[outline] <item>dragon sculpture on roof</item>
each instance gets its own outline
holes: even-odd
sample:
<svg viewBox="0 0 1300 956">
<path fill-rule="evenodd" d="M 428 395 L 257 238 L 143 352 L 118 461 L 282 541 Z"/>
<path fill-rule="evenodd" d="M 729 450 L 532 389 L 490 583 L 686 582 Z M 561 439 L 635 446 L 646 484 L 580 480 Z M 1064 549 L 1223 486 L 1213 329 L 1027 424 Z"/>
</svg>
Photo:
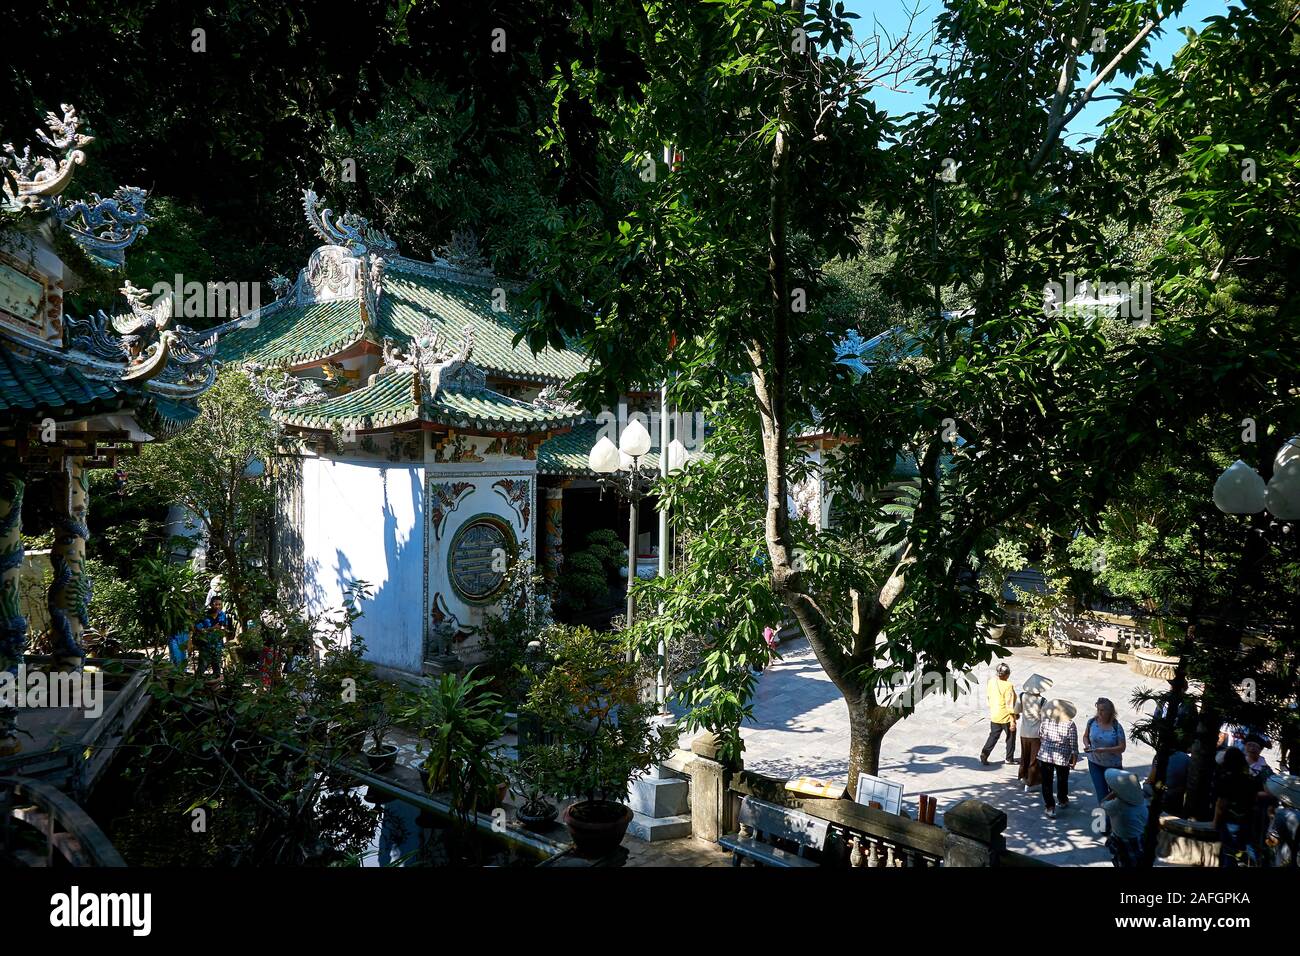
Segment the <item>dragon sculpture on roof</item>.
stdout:
<svg viewBox="0 0 1300 956">
<path fill-rule="evenodd" d="M 109 316 L 102 310 L 84 319 L 67 316 L 70 354 L 83 358 L 84 371 L 92 377 L 113 379 L 124 382 L 150 382 L 152 389 L 179 398 L 204 391 L 214 379 L 218 333 L 211 330 L 197 331 L 173 322 L 173 301 L 171 295 L 163 295 L 146 304 L 148 292 L 128 281 L 121 290 L 131 310 L 127 315 Z"/>
<path fill-rule="evenodd" d="M 330 244 L 346 247 L 353 256 L 360 257 L 374 251 L 394 252 L 397 248 L 396 243 L 382 230 L 372 226 L 366 218 L 353 213 L 336 216 L 330 208 L 321 208 L 323 202 L 312 189 L 304 189 L 302 202 L 306 219 L 313 232 Z"/>
</svg>

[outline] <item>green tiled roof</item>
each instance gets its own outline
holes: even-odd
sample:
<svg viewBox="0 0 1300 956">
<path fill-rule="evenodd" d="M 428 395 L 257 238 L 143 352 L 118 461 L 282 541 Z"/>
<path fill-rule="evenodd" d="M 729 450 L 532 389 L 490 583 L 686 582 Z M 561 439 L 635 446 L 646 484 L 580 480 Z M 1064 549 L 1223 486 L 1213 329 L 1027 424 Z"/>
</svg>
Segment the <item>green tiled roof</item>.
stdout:
<svg viewBox="0 0 1300 956">
<path fill-rule="evenodd" d="M 151 396 L 149 401 L 143 406 L 137 418 L 143 428 L 156 436 L 166 438 L 178 433 L 195 420 L 201 412 L 197 403 L 167 399 Z"/>
<path fill-rule="evenodd" d="M 284 306 L 263 311 L 256 326 L 232 331 L 222 337 L 217 355 L 223 362 L 252 361 L 272 367 L 288 367 L 325 359 L 345 350 L 363 337 L 365 330 L 358 298 L 300 306 Z"/>
<path fill-rule="evenodd" d="M 573 477 L 596 477 L 588 464 L 589 453 L 599 439 L 601 426 L 598 422 L 588 421 L 576 426 L 570 431 L 553 437 L 539 446 L 537 455 L 538 471 L 543 474 Z M 639 460 L 643 468 L 656 473 L 659 468 L 658 446 L 652 446 L 649 452 Z"/>
<path fill-rule="evenodd" d="M 88 414 L 115 410 L 128 403 L 128 398 L 110 383 L 89 379 L 74 368 L 55 369 L 47 361 L 25 359 L 6 347 L 0 347 L 0 409 L 7 419 L 26 412 L 25 417 L 49 417 L 59 420 L 72 420 Z"/>
<path fill-rule="evenodd" d="M 441 390 L 426 403 L 425 414 L 430 420 L 460 429 L 477 427 L 496 432 L 507 431 L 527 433 L 572 426 L 586 416 L 581 413 L 566 413 L 547 409 L 489 390 L 469 392 Z"/>
<path fill-rule="evenodd" d="M 351 427 L 365 430 L 399 426 L 417 421 L 420 417 L 420 407 L 416 397 L 414 372 L 407 371 L 379 377 L 371 384 L 321 402 L 273 413 L 274 418 L 287 424 L 318 430 Z"/>
<path fill-rule="evenodd" d="M 315 430 L 326 430 L 335 427 L 353 427 L 364 430 L 389 428 L 420 421 L 441 424 L 463 430 L 478 429 L 488 432 L 516 432 L 525 434 L 566 427 L 581 419 L 582 415 L 552 411 L 490 390 L 463 391 L 444 388 L 422 402 L 417 401 L 414 371 L 403 371 L 377 377 L 374 383 L 322 402 L 276 413 L 275 418 L 288 424 Z"/>
<path fill-rule="evenodd" d="M 388 336 L 398 342 L 405 342 L 420 331 L 425 318 L 450 341 L 457 341 L 463 328 L 468 325 L 474 330 L 475 341 L 472 359 L 476 365 L 497 376 L 533 382 L 565 382 L 588 367 L 587 357 L 572 348 L 560 350 L 547 348 L 535 354 L 524 340 L 514 346 L 514 338 L 523 327 L 522 317 L 510 311 L 510 297 L 507 291 L 506 310 L 493 311 L 493 288 L 488 280 L 482 285 L 460 282 L 435 274 L 418 274 L 391 263 L 384 276 L 375 334 L 378 339 Z"/>
<path fill-rule="evenodd" d="M 194 403 L 164 398 L 133 387 L 88 378 L 75 368 L 55 369 L 47 361 L 26 359 L 6 347 L 0 347 L 0 411 L 5 421 L 30 422 L 48 417 L 58 421 L 72 421 L 94 415 L 125 410 L 132 411 L 143 429 L 158 438 L 167 438 L 179 432 L 199 415 L 199 407 Z"/>
</svg>

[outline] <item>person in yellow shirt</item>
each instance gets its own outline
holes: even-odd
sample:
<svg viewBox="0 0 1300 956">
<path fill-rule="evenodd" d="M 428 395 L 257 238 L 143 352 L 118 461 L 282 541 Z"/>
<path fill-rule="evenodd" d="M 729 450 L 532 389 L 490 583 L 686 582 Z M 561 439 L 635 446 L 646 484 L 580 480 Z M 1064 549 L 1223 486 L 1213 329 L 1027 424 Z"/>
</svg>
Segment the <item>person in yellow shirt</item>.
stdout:
<svg viewBox="0 0 1300 956">
<path fill-rule="evenodd" d="M 1013 764 L 1017 762 L 1015 758 L 1016 723 L 1014 709 L 1016 701 L 1016 691 L 1009 679 L 1011 671 L 1007 663 L 999 663 L 996 668 L 995 675 L 987 684 L 987 695 L 990 719 L 990 732 L 980 754 L 981 765 L 989 765 L 989 756 L 1001 735 L 1006 733 L 1006 764 Z"/>
</svg>

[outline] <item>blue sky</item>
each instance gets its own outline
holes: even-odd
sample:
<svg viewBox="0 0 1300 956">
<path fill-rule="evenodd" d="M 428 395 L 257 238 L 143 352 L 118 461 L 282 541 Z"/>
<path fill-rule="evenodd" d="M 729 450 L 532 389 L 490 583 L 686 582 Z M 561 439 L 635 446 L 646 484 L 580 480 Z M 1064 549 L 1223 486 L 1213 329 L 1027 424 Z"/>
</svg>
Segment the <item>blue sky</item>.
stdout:
<svg viewBox="0 0 1300 956">
<path fill-rule="evenodd" d="M 926 30 L 943 7 L 942 0 L 844 0 L 846 9 L 858 14 L 860 19 L 855 22 L 855 31 L 862 35 L 871 34 L 876 20 L 893 36 L 905 28 L 911 9 L 919 8 L 915 29 Z M 1228 5 L 1227 0 L 1189 0 L 1181 14 L 1165 22 L 1161 34 L 1149 46 L 1149 58 L 1165 66 L 1186 40 L 1180 28 L 1190 26 L 1197 31 L 1206 17 L 1224 12 Z M 1100 124 L 1116 105 L 1116 100 L 1094 100 L 1071 122 L 1067 138 L 1072 142 L 1099 132 Z M 875 101 L 892 114 L 914 111 L 924 105 L 924 93 L 914 88 L 912 93 L 881 89 L 877 93 Z M 1109 84 L 1098 91 L 1100 96 L 1127 87 L 1132 81 L 1121 76 L 1119 84 Z"/>
</svg>

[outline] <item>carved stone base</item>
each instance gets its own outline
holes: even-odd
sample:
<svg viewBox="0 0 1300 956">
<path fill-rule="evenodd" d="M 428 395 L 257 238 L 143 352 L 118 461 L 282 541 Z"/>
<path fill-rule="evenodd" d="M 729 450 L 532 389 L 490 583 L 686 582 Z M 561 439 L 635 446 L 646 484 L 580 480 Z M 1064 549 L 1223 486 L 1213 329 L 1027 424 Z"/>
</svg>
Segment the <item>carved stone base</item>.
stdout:
<svg viewBox="0 0 1300 956">
<path fill-rule="evenodd" d="M 1134 652 L 1132 664 L 1132 669 L 1143 676 L 1154 679 L 1172 681 L 1181 658 L 1175 657 L 1170 657 L 1139 649 Z"/>
</svg>

